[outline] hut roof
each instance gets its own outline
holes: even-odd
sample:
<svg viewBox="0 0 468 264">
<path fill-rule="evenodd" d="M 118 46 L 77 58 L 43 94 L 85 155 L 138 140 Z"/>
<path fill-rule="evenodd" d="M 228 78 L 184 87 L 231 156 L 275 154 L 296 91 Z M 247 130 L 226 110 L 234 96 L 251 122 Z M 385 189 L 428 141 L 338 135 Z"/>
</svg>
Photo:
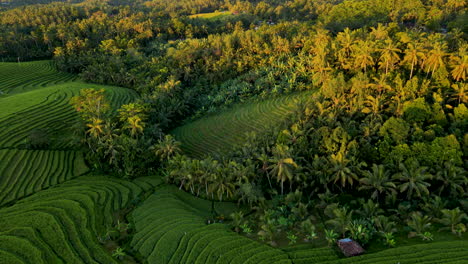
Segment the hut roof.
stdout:
<svg viewBox="0 0 468 264">
<path fill-rule="evenodd" d="M 364 253 L 364 249 L 355 241 L 351 240 L 353 239 L 346 238 L 337 241 L 338 246 L 346 257 L 356 256 Z"/>
</svg>

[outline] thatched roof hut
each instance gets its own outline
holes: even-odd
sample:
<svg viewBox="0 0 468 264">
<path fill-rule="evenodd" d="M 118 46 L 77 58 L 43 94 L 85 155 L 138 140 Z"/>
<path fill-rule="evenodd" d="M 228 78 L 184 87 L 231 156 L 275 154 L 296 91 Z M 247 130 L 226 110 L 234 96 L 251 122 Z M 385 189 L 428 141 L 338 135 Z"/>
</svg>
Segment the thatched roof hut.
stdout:
<svg viewBox="0 0 468 264">
<path fill-rule="evenodd" d="M 346 257 L 348 257 L 360 255 L 364 253 L 365 252 L 363 248 L 355 241 L 351 240 L 353 239 L 346 238 L 344 239 L 338 240 L 337 243 L 338 246 Z"/>
</svg>

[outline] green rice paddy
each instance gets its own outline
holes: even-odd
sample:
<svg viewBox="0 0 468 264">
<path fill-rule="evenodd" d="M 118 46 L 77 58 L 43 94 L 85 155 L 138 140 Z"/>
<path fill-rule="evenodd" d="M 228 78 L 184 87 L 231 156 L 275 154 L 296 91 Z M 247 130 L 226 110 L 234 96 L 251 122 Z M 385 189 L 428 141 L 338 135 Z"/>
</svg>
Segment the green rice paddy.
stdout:
<svg viewBox="0 0 468 264">
<path fill-rule="evenodd" d="M 430 264 L 441 263 L 466 264 L 468 257 L 468 242 L 462 239 L 451 241 L 425 243 L 388 249 L 351 258 L 343 258 L 335 251 L 327 247 L 315 248 L 307 244 L 284 248 L 274 248 L 231 231 L 227 225 L 219 223 L 207 225 L 206 221 L 211 215 L 211 202 L 196 197 L 171 186 L 166 185 L 157 177 L 138 178 L 132 181 L 97 175 L 89 175 L 82 153 L 73 147 L 69 128 L 78 117 L 68 101 L 83 88 L 104 88 L 114 107 L 133 101 L 137 96 L 135 92 L 123 88 L 90 84 L 79 82 L 74 75 L 57 72 L 49 61 L 22 63 L 0 63 L 0 189 L 0 264 L 31 263 L 119 263 L 103 245 L 101 239 L 110 228 L 116 225 L 116 214 L 122 209 L 137 206 L 128 216 L 135 230 L 124 249 L 137 256 L 142 263 L 172 264 L 181 263 L 208 263 L 219 264 L 228 263 L 303 264 L 308 263 L 327 264 L 344 263 L 373 264 L 406 264 L 419 263 Z M 181 141 L 183 150 L 190 156 L 201 157 L 207 154 L 224 153 L 244 142 L 247 133 L 260 133 L 283 122 L 310 93 L 300 93 L 257 102 L 240 104 L 215 115 L 210 115 L 175 129 L 172 133 Z M 50 138 L 50 145 L 45 149 L 28 149 L 28 141 L 32 130 L 41 130 Z M 236 204 L 219 202 L 214 204 L 217 213 L 227 216 L 238 209 Z"/>
<path fill-rule="evenodd" d="M 296 110 L 299 104 L 308 98 L 312 94 L 309 92 L 304 92 L 268 99 L 263 101 L 237 105 L 232 108 L 215 115 L 207 116 L 177 128 L 171 132 L 182 144 L 183 151 L 188 155 L 194 157 L 202 157 L 207 154 L 222 153 L 226 153 L 235 146 L 237 146 L 245 142 L 246 134 L 254 132 L 260 133 L 280 124 L 292 113 Z"/>
</svg>

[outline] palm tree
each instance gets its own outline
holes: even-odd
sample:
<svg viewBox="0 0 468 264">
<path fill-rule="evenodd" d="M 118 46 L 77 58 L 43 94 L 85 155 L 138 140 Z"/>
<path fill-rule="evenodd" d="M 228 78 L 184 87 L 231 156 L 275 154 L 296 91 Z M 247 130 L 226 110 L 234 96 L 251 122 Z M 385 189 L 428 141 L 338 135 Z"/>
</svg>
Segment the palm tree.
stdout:
<svg viewBox="0 0 468 264">
<path fill-rule="evenodd" d="M 369 41 L 363 41 L 361 40 L 356 43 L 353 47 L 354 53 L 353 51 L 354 65 L 355 69 L 359 69 L 366 71 L 368 67 L 374 65 L 374 59 L 372 55 L 373 51 L 374 51 L 373 46 Z"/>
<path fill-rule="evenodd" d="M 363 113 L 368 114 L 372 114 L 373 116 L 377 116 L 382 109 L 384 105 L 384 101 L 386 100 L 382 100 L 381 96 L 379 95 L 375 97 L 370 95 L 368 96 L 367 96 L 365 101 L 364 102 L 365 106 L 362 110 Z"/>
<path fill-rule="evenodd" d="M 431 72 L 431 76 L 433 76 L 435 71 L 440 68 L 444 66 L 445 66 L 444 57 L 448 54 L 444 51 L 447 50 L 447 45 L 448 44 L 444 43 L 437 42 L 434 46 L 429 52 L 424 62 L 423 61 L 423 65 L 426 69 L 427 73 Z"/>
<path fill-rule="evenodd" d="M 281 193 L 283 196 L 284 186 L 284 181 L 288 181 L 292 182 L 293 178 L 293 172 L 298 166 L 294 161 L 292 158 L 287 158 L 277 157 L 271 160 L 272 164 L 273 163 L 269 168 L 271 169 L 271 173 L 276 176 L 278 181 L 281 181 Z"/>
<path fill-rule="evenodd" d="M 353 212 L 352 210 L 348 212 L 348 210 L 344 207 L 340 208 L 336 208 L 333 210 L 334 218 L 331 219 L 326 222 L 327 224 L 332 225 L 335 229 L 336 230 L 341 233 L 344 238 L 346 231 L 348 231 L 348 227 L 352 220 L 352 216 Z"/>
<path fill-rule="evenodd" d="M 98 118 L 93 118 L 91 119 L 92 123 L 91 124 L 87 124 L 88 129 L 87 133 L 91 134 L 94 138 L 98 138 L 103 132 L 103 120 Z"/>
<path fill-rule="evenodd" d="M 458 195 L 463 196 L 461 195 L 465 194 L 466 186 L 468 186 L 468 181 L 467 172 L 462 168 L 458 167 L 454 165 L 450 162 L 445 162 L 444 167 L 438 171 L 435 178 L 441 182 L 438 189 L 440 196 L 444 190 L 448 190 L 451 197 L 456 197 Z"/>
<path fill-rule="evenodd" d="M 416 161 L 408 166 L 403 163 L 400 163 L 399 168 L 400 168 L 400 172 L 394 175 L 394 178 L 401 181 L 402 183 L 398 185 L 398 187 L 401 193 L 406 192 L 407 194 L 407 198 L 410 199 L 412 198 L 414 193 L 420 198 L 424 194 L 428 195 L 429 193 L 428 187 L 431 185 L 425 180 L 429 180 L 433 176 L 426 172 L 427 168 L 419 165 L 419 162 Z"/>
<path fill-rule="evenodd" d="M 353 45 L 354 41 L 351 30 L 347 28 L 342 32 L 338 33 L 336 39 L 339 44 L 340 48 L 338 49 L 337 56 L 338 61 L 340 64 L 342 69 L 349 69 L 353 66 L 350 60 L 354 47 Z"/>
<path fill-rule="evenodd" d="M 431 222 L 430 224 L 431 219 L 429 216 L 425 215 L 424 216 L 419 212 L 414 212 L 409 216 L 411 217 L 407 221 L 408 226 L 414 231 L 410 234 L 411 236 L 420 235 L 424 233 L 426 231 L 431 227 Z"/>
<path fill-rule="evenodd" d="M 161 140 L 154 146 L 152 148 L 155 152 L 155 154 L 161 158 L 163 160 L 168 160 L 172 157 L 180 153 L 181 153 L 181 151 L 180 147 L 181 143 L 177 141 L 170 135 L 166 135 L 163 140 Z"/>
<path fill-rule="evenodd" d="M 388 73 L 388 69 L 393 67 L 400 59 L 399 54 L 397 54 L 401 52 L 400 48 L 399 50 L 390 38 L 385 41 L 385 47 L 381 49 L 379 49 L 381 53 L 380 59 L 379 57 L 380 63 L 379 61 L 380 68 L 385 68 L 385 75 L 389 74 Z"/>
<path fill-rule="evenodd" d="M 391 179 L 389 171 L 385 170 L 384 165 L 373 164 L 372 171 L 364 171 L 363 177 L 359 180 L 362 186 L 358 190 L 368 190 L 373 191 L 371 195 L 371 199 L 375 199 L 378 201 L 380 195 L 389 193 L 394 194 L 396 193 L 396 187 L 395 183 Z"/>
<path fill-rule="evenodd" d="M 224 197 L 228 198 L 228 199 L 234 196 L 235 186 L 232 182 L 231 177 L 228 177 L 228 175 L 214 174 L 213 175 L 213 176 L 210 180 L 210 182 L 208 186 L 208 193 L 210 193 L 213 199 L 215 195 L 218 199 L 218 200 L 222 201 Z"/>
<path fill-rule="evenodd" d="M 269 166 L 270 158 L 264 153 L 262 153 L 257 159 L 261 162 L 262 166 L 261 167 L 261 171 L 266 175 L 271 189 L 273 189 L 271 182 L 270 176 L 269 173 Z"/>
<path fill-rule="evenodd" d="M 125 128 L 130 130 L 130 134 L 133 138 L 134 137 L 140 133 L 142 133 L 144 128 L 145 124 L 139 116 L 135 115 L 135 116 L 130 117 L 127 119 L 127 123 L 125 126 Z"/>
<path fill-rule="evenodd" d="M 415 66 L 421 63 L 421 62 L 425 57 L 424 50 L 417 44 L 415 44 L 409 43 L 407 49 L 406 48 L 404 52 L 405 54 L 402 63 L 405 63 L 411 65 L 410 78 L 411 79 L 413 75 L 414 69 Z"/>
<path fill-rule="evenodd" d="M 452 76 L 455 81 L 459 81 L 461 80 L 465 82 L 468 71 L 468 55 L 464 55 L 460 58 L 461 57 L 452 57 L 452 62 L 453 68 L 451 72 Z"/>
<path fill-rule="evenodd" d="M 468 91 L 467 87 L 468 85 L 465 83 L 457 83 L 452 85 L 453 92 L 449 101 L 457 101 L 458 104 L 463 103 L 467 103 L 468 101 Z"/>
<path fill-rule="evenodd" d="M 468 219 L 467 215 L 463 212 L 457 207 L 457 208 L 450 210 L 446 209 L 442 210 L 443 217 L 437 221 L 446 226 L 446 227 L 439 229 L 442 230 L 451 230 L 452 233 L 461 236 L 462 232 L 466 232 L 466 226 L 462 223 L 464 219 Z"/>
<path fill-rule="evenodd" d="M 355 180 L 359 180 L 359 179 L 356 173 L 354 173 L 351 167 L 351 160 L 347 159 L 341 151 L 336 154 L 332 154 L 330 158 L 330 162 L 331 166 L 330 170 L 332 175 L 331 179 L 335 183 L 339 181 L 341 182 L 341 187 L 345 187 L 347 183 L 352 186 Z"/>
</svg>

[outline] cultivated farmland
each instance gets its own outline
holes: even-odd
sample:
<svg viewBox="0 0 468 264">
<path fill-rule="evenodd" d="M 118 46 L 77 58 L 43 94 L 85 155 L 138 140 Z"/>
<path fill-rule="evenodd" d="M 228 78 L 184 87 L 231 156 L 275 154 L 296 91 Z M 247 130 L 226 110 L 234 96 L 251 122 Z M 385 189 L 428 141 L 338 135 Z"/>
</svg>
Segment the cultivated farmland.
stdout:
<svg viewBox="0 0 468 264">
<path fill-rule="evenodd" d="M 39 88 L 56 84 L 68 82 L 76 79 L 76 76 L 68 73 L 58 72 L 53 65 L 51 61 L 33 61 L 35 62 L 7 63 L 0 63 L 0 95 L 5 94 L 10 94 L 19 93 Z"/>
<path fill-rule="evenodd" d="M 0 115 L 0 148 L 5 148 L 24 147 L 28 142 L 31 132 L 38 130 L 46 134 L 50 142 L 50 148 L 57 149 L 68 149 L 73 141 L 73 136 L 71 132 L 71 127 L 77 120 L 78 116 L 75 111 L 71 106 L 69 102 L 72 96 L 79 94 L 79 91 L 84 88 L 105 89 L 108 97 L 114 109 L 118 108 L 122 104 L 132 102 L 136 97 L 136 93 L 128 89 L 117 87 L 87 84 L 80 82 L 72 82 L 43 88 L 32 91 L 10 96 L 5 98 L 0 98 L 2 104 L 0 108 L 5 110 Z"/>
<path fill-rule="evenodd" d="M 0 210 L 0 263 L 10 264 L 17 263 L 117 263 L 104 249 L 97 239 L 106 236 L 106 230 L 116 224 L 113 214 L 136 200 L 141 194 L 157 185 L 160 181 L 149 178 L 141 178 L 135 181 L 125 181 L 103 176 L 91 176 L 69 181 L 55 188 L 43 191 L 24 199 L 12 206 Z"/>
<path fill-rule="evenodd" d="M 222 153 L 228 152 L 232 147 L 237 146 L 245 142 L 246 134 L 252 132 L 261 133 L 282 123 L 287 116 L 295 111 L 300 103 L 306 101 L 311 92 L 304 92 L 270 99 L 259 102 L 254 102 L 238 105 L 221 113 L 205 117 L 177 128 L 171 132 L 181 142 L 183 151 L 192 157 L 202 157 L 207 154 Z"/>
<path fill-rule="evenodd" d="M 149 263 L 255 263 L 291 263 L 285 253 L 280 250 L 272 248 L 239 235 L 228 229 L 226 225 L 220 224 L 206 225 L 205 220 L 209 215 L 211 205 L 209 201 L 203 200 L 178 190 L 174 187 L 166 187 L 158 189 L 133 213 L 136 229 L 136 233 L 132 242 L 132 247 L 145 257 Z M 220 214 L 227 215 L 237 209 L 234 204 L 226 203 L 216 203 L 215 210 Z"/>
</svg>

